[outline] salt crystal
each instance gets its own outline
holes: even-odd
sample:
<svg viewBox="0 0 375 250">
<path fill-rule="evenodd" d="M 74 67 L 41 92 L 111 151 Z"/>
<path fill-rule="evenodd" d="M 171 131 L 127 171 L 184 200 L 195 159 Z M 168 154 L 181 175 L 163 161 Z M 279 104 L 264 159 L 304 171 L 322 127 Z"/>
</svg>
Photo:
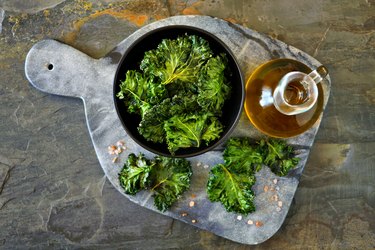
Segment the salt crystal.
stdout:
<svg viewBox="0 0 375 250">
<path fill-rule="evenodd" d="M 271 199 L 274 201 L 278 201 L 278 196 L 276 194 L 272 196 Z"/>
<path fill-rule="evenodd" d="M 256 221 L 255 225 L 257 226 L 255 227 L 259 227 L 263 226 L 263 223 L 260 221 Z"/>
</svg>

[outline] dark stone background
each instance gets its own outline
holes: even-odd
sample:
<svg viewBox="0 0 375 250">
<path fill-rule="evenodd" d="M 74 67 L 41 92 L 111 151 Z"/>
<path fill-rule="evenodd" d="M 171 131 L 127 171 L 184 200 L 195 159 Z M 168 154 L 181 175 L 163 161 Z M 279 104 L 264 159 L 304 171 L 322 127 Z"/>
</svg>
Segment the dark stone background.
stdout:
<svg viewBox="0 0 375 250">
<path fill-rule="evenodd" d="M 105 248 L 146 249 L 168 248 L 211 249 L 374 249 L 375 245 L 375 10 L 375 1 L 325 0 L 308 1 L 236 0 L 185 1 L 179 0 L 135 0 L 131 1 L 107 0 L 35 0 L 31 1 L 11 0 L 0 0 L 0 249 L 73 248 L 101 249 Z M 332 90 L 329 102 L 292 206 L 283 226 L 271 239 L 257 246 L 247 246 L 238 244 L 140 207 L 130 202 L 109 184 L 97 160 L 86 126 L 82 103 L 79 99 L 66 98 L 44 94 L 30 86 L 24 74 L 24 63 L 27 52 L 39 40 L 51 38 L 64 42 L 96 58 L 102 57 L 127 36 L 143 25 L 169 16 L 181 14 L 199 14 L 216 16 L 270 35 L 311 54 L 328 67 L 332 81 Z"/>
</svg>

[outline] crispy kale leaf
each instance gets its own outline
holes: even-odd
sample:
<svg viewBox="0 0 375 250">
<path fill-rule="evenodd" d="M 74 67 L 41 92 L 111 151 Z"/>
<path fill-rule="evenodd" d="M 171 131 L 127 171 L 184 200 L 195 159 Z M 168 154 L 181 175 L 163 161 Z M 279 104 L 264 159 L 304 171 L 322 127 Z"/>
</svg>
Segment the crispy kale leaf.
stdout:
<svg viewBox="0 0 375 250">
<path fill-rule="evenodd" d="M 227 143 L 223 154 L 224 160 L 226 165 L 231 165 L 232 168 L 236 168 L 240 171 L 244 171 L 249 174 L 253 174 L 260 169 L 263 162 L 263 157 L 257 148 L 253 146 L 248 138 L 231 138 Z"/>
<path fill-rule="evenodd" d="M 174 116 L 172 117 L 164 123 L 164 128 L 166 132 L 166 138 L 168 146 L 169 151 L 173 153 L 180 148 L 200 147 L 203 138 L 208 144 L 212 139 L 218 138 L 223 129 L 222 125 L 212 114 L 208 113 L 204 113 L 202 114 L 186 114 Z"/>
<path fill-rule="evenodd" d="M 210 173 L 207 185 L 207 190 L 208 198 L 212 201 L 218 201 L 222 203 L 228 212 L 232 212 L 246 214 L 255 210 L 253 202 L 254 198 L 254 194 L 251 189 L 255 182 L 255 174 L 260 168 L 264 164 L 268 165 L 274 173 L 283 176 L 287 174 L 289 170 L 295 167 L 300 159 L 294 157 L 294 151 L 291 146 L 287 146 L 284 141 L 274 140 L 261 140 L 258 145 L 252 144 L 248 138 L 230 138 L 227 143 L 223 154 L 224 164 L 219 164 L 213 167 Z"/>
<path fill-rule="evenodd" d="M 196 81 L 199 70 L 206 60 L 212 56 L 212 52 L 207 41 L 200 37 L 193 35 L 189 36 L 180 36 L 176 39 L 163 39 L 156 49 L 152 50 L 146 52 L 144 57 L 139 67 L 148 75 L 153 75 L 159 78 L 162 84 L 168 84 L 178 80 L 185 82 L 192 83 Z"/>
<path fill-rule="evenodd" d="M 154 82 L 154 76 L 147 77 L 142 74 L 138 72 L 133 70 L 127 71 L 125 80 L 121 82 L 120 87 L 120 92 L 116 94 L 119 98 L 124 100 L 125 104 L 128 108 L 129 113 L 135 113 L 143 115 L 155 104 L 159 102 L 165 98 L 167 93 L 165 87 L 162 85 Z"/>
<path fill-rule="evenodd" d="M 241 172 L 237 171 L 230 165 L 218 164 L 211 169 L 207 187 L 208 198 L 213 202 L 218 201 L 222 203 L 228 212 L 234 212 L 243 214 L 247 214 L 251 212 L 255 211 L 255 207 L 253 203 L 254 198 L 254 194 L 251 188 L 255 182 L 255 176 L 251 175 L 248 175 L 246 171 Z"/>
<path fill-rule="evenodd" d="M 284 176 L 288 174 L 289 170 L 293 169 L 299 162 L 299 158 L 294 157 L 294 149 L 283 141 L 279 140 L 270 139 L 268 140 L 262 140 L 259 142 L 260 150 L 262 152 L 264 159 L 264 164 L 270 167 L 271 171 L 280 176 Z"/>
<path fill-rule="evenodd" d="M 205 140 L 205 142 L 207 146 L 210 142 L 215 140 L 219 138 L 223 130 L 223 126 L 216 116 L 212 116 L 208 118 L 208 120 L 207 125 L 201 137 L 204 142 Z"/>
<path fill-rule="evenodd" d="M 138 155 L 130 154 L 123 168 L 119 174 L 119 180 L 121 185 L 127 194 L 133 195 L 142 190 L 149 189 L 153 192 L 154 204 L 158 210 L 163 212 L 170 208 L 173 204 L 190 186 L 190 179 L 192 172 L 190 162 L 181 158 L 172 158 L 157 156 L 152 160 L 147 159 L 141 154 Z"/>
<path fill-rule="evenodd" d="M 158 210 L 163 212 L 170 208 L 175 201 L 178 200 L 182 193 L 187 190 L 190 186 L 190 176 L 192 175 L 192 171 L 190 163 L 186 160 L 181 158 L 172 158 L 157 156 L 155 159 L 156 164 L 153 172 L 152 173 L 153 181 L 153 185 L 152 189 L 154 192 L 154 203 Z"/>
<path fill-rule="evenodd" d="M 221 115 L 222 109 L 226 100 L 230 97 L 231 88 L 225 76 L 225 72 L 227 65 L 227 60 L 225 55 L 219 55 L 208 60 L 208 61 L 202 68 L 199 75 L 198 86 L 198 102 L 202 108 L 211 112 L 217 114 Z"/>
<path fill-rule="evenodd" d="M 185 113 L 190 113 L 194 111 L 199 107 L 196 101 L 196 96 L 193 95 L 189 96 L 175 96 L 172 98 L 168 98 L 164 100 L 160 103 L 153 106 L 144 116 L 142 120 L 139 125 L 138 130 L 141 135 L 147 140 L 154 142 L 160 142 L 160 143 L 165 141 L 165 133 L 164 124 L 167 120 L 173 116 L 178 115 Z"/>
<path fill-rule="evenodd" d="M 149 176 L 154 164 L 148 160 L 141 153 L 137 156 L 134 154 L 130 154 L 127 159 L 126 163 L 125 163 L 123 168 L 119 175 L 120 183 L 124 189 L 126 194 L 135 195 L 139 190 L 146 189 L 151 185 Z"/>
</svg>

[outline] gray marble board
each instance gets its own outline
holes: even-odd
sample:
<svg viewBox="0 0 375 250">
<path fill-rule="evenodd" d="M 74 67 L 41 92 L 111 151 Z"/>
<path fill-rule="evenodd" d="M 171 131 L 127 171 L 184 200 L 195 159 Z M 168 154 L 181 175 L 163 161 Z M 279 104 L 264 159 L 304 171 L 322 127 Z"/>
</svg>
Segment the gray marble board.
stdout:
<svg viewBox="0 0 375 250">
<path fill-rule="evenodd" d="M 43 40 L 34 45 L 27 55 L 25 66 L 26 76 L 33 86 L 44 92 L 57 95 L 82 98 L 84 105 L 87 124 L 98 159 L 107 177 L 115 188 L 133 202 L 157 212 L 153 205 L 153 199 L 149 192 L 143 191 L 134 196 L 125 195 L 119 184 L 118 175 L 126 158 L 129 153 L 144 153 L 147 157 L 152 158 L 153 154 L 137 145 L 125 132 L 116 113 L 113 100 L 113 83 L 116 69 L 120 59 L 134 41 L 144 34 L 157 28 L 172 25 L 188 25 L 206 30 L 216 35 L 220 39 L 231 49 L 239 63 L 246 80 L 255 68 L 265 62 L 275 58 L 289 58 L 299 60 L 313 69 L 322 64 L 309 55 L 293 47 L 252 30 L 217 18 L 205 16 L 175 16 L 149 24 L 139 29 L 120 43 L 106 56 L 100 59 L 94 59 L 79 51 L 69 46 L 53 40 Z M 193 167 L 193 172 L 191 187 L 175 205 L 163 214 L 212 232 L 218 235 L 240 243 L 253 245 L 258 244 L 268 239 L 277 232 L 286 217 L 312 146 L 322 118 L 322 114 L 312 128 L 299 136 L 288 139 L 288 143 L 295 146 L 301 160 L 298 166 L 286 177 L 277 177 L 265 166 L 256 175 L 257 180 L 254 187 L 256 212 L 241 217 L 237 214 L 227 213 L 220 203 L 212 203 L 208 200 L 205 189 L 210 167 L 223 161 L 222 156 L 222 147 L 195 157 L 188 158 Z M 246 136 L 257 140 L 263 136 L 251 125 L 243 111 L 240 121 L 231 136 Z M 120 140 L 124 140 L 127 148 L 120 156 L 118 163 L 112 163 L 113 156 L 108 153 L 108 146 L 114 144 Z M 322 82 L 324 97 L 324 108 L 327 103 L 330 91 L 330 76 Z M 261 227 L 254 226 L 256 221 L 263 222 Z M 283 202 L 281 210 L 277 208 L 279 200 Z M 189 207 L 190 200 L 195 201 L 195 206 Z M 270 191 L 264 192 L 264 186 L 268 186 Z M 274 195 L 278 196 L 278 202 L 272 199 Z M 181 216 L 185 211 L 188 216 Z M 247 224 L 250 219 L 254 224 Z"/>
</svg>

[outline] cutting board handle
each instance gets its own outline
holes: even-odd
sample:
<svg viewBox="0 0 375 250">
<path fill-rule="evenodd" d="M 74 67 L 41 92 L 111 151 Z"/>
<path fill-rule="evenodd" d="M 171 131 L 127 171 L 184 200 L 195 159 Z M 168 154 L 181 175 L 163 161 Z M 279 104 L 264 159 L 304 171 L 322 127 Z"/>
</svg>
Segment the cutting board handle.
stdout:
<svg viewBox="0 0 375 250">
<path fill-rule="evenodd" d="M 96 82 L 100 81 L 103 70 L 106 66 L 103 60 L 96 60 L 70 46 L 54 40 L 42 40 L 33 46 L 26 57 L 25 68 L 26 76 L 30 83 L 38 89 L 44 92 L 58 95 L 76 97 L 85 97 L 88 92 L 92 93 L 94 92 L 86 89 L 92 87 L 93 83 L 100 88 L 101 85 Z"/>
</svg>

